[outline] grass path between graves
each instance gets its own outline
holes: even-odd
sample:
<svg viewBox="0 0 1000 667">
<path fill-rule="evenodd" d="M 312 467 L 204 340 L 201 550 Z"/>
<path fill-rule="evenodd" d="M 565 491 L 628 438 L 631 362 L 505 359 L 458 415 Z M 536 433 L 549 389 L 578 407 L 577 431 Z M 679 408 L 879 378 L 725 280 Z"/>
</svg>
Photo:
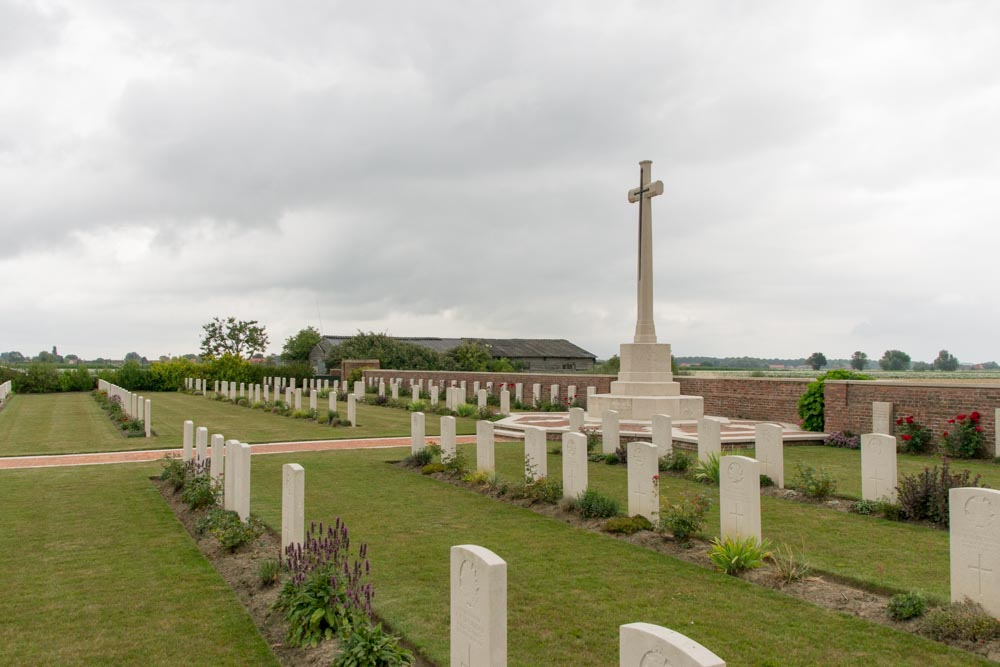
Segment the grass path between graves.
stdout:
<svg viewBox="0 0 1000 667">
<path fill-rule="evenodd" d="M 386 460 L 404 457 L 405 449 L 257 456 L 253 459 L 252 509 L 272 526 L 280 526 L 281 464 L 300 462 L 306 469 L 306 519 L 331 521 L 338 515 L 348 523 L 354 544 L 368 542 L 379 613 L 440 665 L 448 664 L 449 612 L 449 550 L 452 545 L 474 543 L 492 550 L 508 562 L 508 644 L 510 665 L 617 665 L 619 624 L 637 621 L 651 622 L 679 630 L 712 649 L 732 665 L 989 664 L 982 660 L 927 640 L 840 614 L 606 536 L 585 531 L 520 508 L 386 464 Z M 520 446 L 499 445 L 505 459 Z"/>
<path fill-rule="evenodd" d="M 374 437 L 405 436 L 410 435 L 410 413 L 404 410 L 358 405 L 358 428 L 332 427 L 176 392 L 152 393 L 143 396 L 152 400 L 154 438 L 123 438 L 88 392 L 35 395 L 16 395 L 0 414 L 0 456 L 12 456 L 141 450 L 181 447 L 183 422 L 190 418 L 197 426 L 207 426 L 209 431 L 249 443 L 329 440 Z M 458 434 L 475 434 L 475 420 L 458 418 L 456 428 Z M 426 429 L 428 435 L 439 434 L 439 419 L 427 418 Z"/>
<path fill-rule="evenodd" d="M 842 512 L 818 505 L 765 496 L 761 498 L 762 535 L 777 545 L 785 543 L 804 555 L 813 567 L 878 588 L 902 591 L 919 589 L 943 604 L 950 596 L 948 531 Z M 681 499 L 686 494 L 706 493 L 712 500 L 712 508 L 707 515 L 704 536 L 710 539 L 719 533 L 719 488 L 664 474 L 660 482 L 661 501 Z M 589 486 L 618 501 L 624 511 L 627 507 L 627 467 L 590 463 L 588 469 Z M 496 448 L 497 471 L 504 477 L 514 480 L 523 475 L 523 445 L 519 443 L 499 443 Z M 550 454 L 547 463 L 550 476 L 561 478 L 562 457 Z M 474 446 L 464 446 L 468 460 L 475 460 Z"/>
<path fill-rule="evenodd" d="M 203 556 L 147 478 L 160 470 L 157 465 L 4 471 L 0 473 L 0 570 L 4 574 L 0 603 L 0 663 L 23 665 L 130 664 L 143 665 L 277 665 L 276 659 L 230 588 Z"/>
</svg>

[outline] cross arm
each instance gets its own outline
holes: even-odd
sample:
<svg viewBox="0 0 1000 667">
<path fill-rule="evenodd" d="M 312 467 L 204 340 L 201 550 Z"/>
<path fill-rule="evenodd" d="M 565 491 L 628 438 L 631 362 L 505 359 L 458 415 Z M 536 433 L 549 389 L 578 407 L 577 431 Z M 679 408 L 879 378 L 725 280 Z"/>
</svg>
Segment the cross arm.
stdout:
<svg viewBox="0 0 1000 667">
<path fill-rule="evenodd" d="M 663 193 L 663 182 L 659 180 L 642 187 L 634 188 L 628 192 L 628 202 L 633 203 L 638 202 L 641 196 L 648 199 L 648 198 L 660 195 Z"/>
</svg>

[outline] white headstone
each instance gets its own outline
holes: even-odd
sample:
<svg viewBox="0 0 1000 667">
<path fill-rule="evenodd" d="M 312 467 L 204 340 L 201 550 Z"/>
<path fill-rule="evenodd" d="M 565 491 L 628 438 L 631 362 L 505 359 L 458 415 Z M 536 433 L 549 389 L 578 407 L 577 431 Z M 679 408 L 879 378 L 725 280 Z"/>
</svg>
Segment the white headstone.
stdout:
<svg viewBox="0 0 1000 667">
<path fill-rule="evenodd" d="M 429 385 L 430 406 L 436 406 L 439 401 L 439 387 L 435 385 Z"/>
<path fill-rule="evenodd" d="M 442 416 L 440 419 L 440 436 L 441 458 L 442 462 L 449 461 L 455 458 L 457 453 L 456 438 L 456 421 L 454 417 L 450 416 Z"/>
<path fill-rule="evenodd" d="M 1000 408 L 995 409 L 994 432 L 994 441 L 995 439 L 994 453 L 995 457 L 1000 457 Z"/>
<path fill-rule="evenodd" d="M 504 387 L 500 392 L 500 414 L 505 415 L 511 415 L 510 400 L 510 391 Z"/>
<path fill-rule="evenodd" d="M 484 389 L 480 389 L 476 391 L 477 399 L 477 409 L 481 410 L 487 407 L 487 391 Z"/>
<path fill-rule="evenodd" d="M 196 459 L 200 464 L 207 460 L 208 453 L 208 429 L 205 427 L 198 427 L 196 430 Z"/>
<path fill-rule="evenodd" d="M 951 601 L 959 602 L 967 598 L 980 604 L 984 609 L 995 617 L 1000 618 L 1000 491 L 986 488 L 952 488 L 949 492 Z"/>
<path fill-rule="evenodd" d="M 569 431 L 579 431 L 583 428 L 585 421 L 585 410 L 577 407 L 569 408 Z"/>
<path fill-rule="evenodd" d="M 450 549 L 450 664 L 454 667 L 507 667 L 507 564 L 490 550 L 474 545 L 457 545 Z"/>
<path fill-rule="evenodd" d="M 411 453 L 415 454 L 425 448 L 425 415 L 421 412 L 413 412 L 411 415 Z"/>
<path fill-rule="evenodd" d="M 891 435 L 892 431 L 892 421 L 893 403 L 889 402 L 873 402 L 872 407 L 872 433 Z"/>
<path fill-rule="evenodd" d="M 547 447 L 546 432 L 541 428 L 529 426 L 524 429 L 525 476 L 533 481 L 547 476 Z"/>
<path fill-rule="evenodd" d="M 246 386 L 244 382 L 240 382 L 239 385 L 239 391 L 238 396 L 242 398 L 243 397 L 245 397 L 245 386 Z"/>
<path fill-rule="evenodd" d="M 658 452 L 658 456 L 661 458 L 672 453 L 673 449 L 673 440 L 672 419 L 670 415 L 658 414 L 652 417 L 652 443 L 657 446 Z"/>
<path fill-rule="evenodd" d="M 151 404 L 151 400 L 145 399 L 144 420 L 145 437 L 148 438 L 152 436 L 152 427 Z"/>
<path fill-rule="evenodd" d="M 281 532 L 282 548 L 283 555 L 287 546 L 297 543 L 301 544 L 304 540 L 304 470 L 301 465 L 292 463 L 282 465 L 282 528 Z"/>
<path fill-rule="evenodd" d="M 888 435 L 880 434 L 862 434 L 861 439 L 862 499 L 875 501 L 885 499 L 891 502 L 895 502 L 897 498 L 897 479 L 896 438 Z"/>
<path fill-rule="evenodd" d="M 576 401 L 577 397 L 577 389 L 576 385 L 568 385 L 567 390 L 566 400 L 567 404 L 572 404 Z"/>
<path fill-rule="evenodd" d="M 761 538 L 760 485 L 759 481 L 760 467 L 757 460 L 743 456 L 723 456 L 720 461 L 720 514 L 721 530 L 721 538 L 734 537 L 742 538 L 753 537 L 760 543 Z"/>
<path fill-rule="evenodd" d="M 587 447 L 586 436 L 580 433 L 566 433 L 562 437 L 562 461 L 563 497 L 574 499 L 587 490 L 588 481 L 587 454 Z"/>
<path fill-rule="evenodd" d="M 230 392 L 229 397 L 231 401 L 235 402 L 237 397 L 236 394 L 236 383 L 231 381 L 230 386 Z"/>
<path fill-rule="evenodd" d="M 238 440 L 230 440 L 225 442 L 224 471 L 224 482 L 223 505 L 224 509 L 231 511 L 235 509 L 235 497 L 234 492 L 236 484 L 236 467 L 237 449 L 240 444 Z"/>
<path fill-rule="evenodd" d="M 285 386 L 284 397 L 284 403 L 286 408 L 291 408 L 293 404 L 292 398 L 293 392 L 293 388 Z"/>
<path fill-rule="evenodd" d="M 295 388 L 294 399 L 294 408 L 297 412 L 302 409 L 302 388 Z"/>
<path fill-rule="evenodd" d="M 347 400 L 347 417 L 352 427 L 357 426 L 356 409 L 356 405 L 357 399 L 355 394 L 349 394 Z"/>
<path fill-rule="evenodd" d="M 234 463 L 235 480 L 234 491 L 234 510 L 244 522 L 248 519 L 250 511 L 250 486 L 251 464 L 251 450 L 249 444 L 239 443 L 235 449 L 236 453 L 236 459 Z"/>
<path fill-rule="evenodd" d="M 390 385 L 391 389 L 391 397 L 394 401 L 399 399 L 399 385 L 393 381 Z"/>
<path fill-rule="evenodd" d="M 385 396 L 385 384 L 384 382 L 380 380 L 378 384 L 378 389 L 377 387 L 378 395 L 380 398 Z"/>
<path fill-rule="evenodd" d="M 541 401 L 541 383 L 534 383 L 532 386 L 532 401 L 533 405 L 538 405 Z"/>
<path fill-rule="evenodd" d="M 473 384 L 473 393 L 477 396 L 481 388 L 481 382 L 479 381 L 474 381 Z"/>
<path fill-rule="evenodd" d="M 136 419 L 144 421 L 144 413 L 145 401 L 144 397 L 140 395 L 137 398 L 136 406 L 137 410 Z"/>
<path fill-rule="evenodd" d="M 698 420 L 697 434 L 698 446 L 698 460 L 704 462 L 708 460 L 709 455 L 714 454 L 721 457 L 721 425 L 719 421 L 714 419 L 704 417 Z"/>
<path fill-rule="evenodd" d="M 726 662 L 700 644 L 682 634 L 664 627 L 646 623 L 634 623 L 620 626 L 619 637 L 620 644 L 619 655 L 619 667 L 726 667 Z"/>
<path fill-rule="evenodd" d="M 331 390 L 328 395 L 328 409 L 333 412 L 337 412 L 337 391 Z"/>
<path fill-rule="evenodd" d="M 476 426 L 476 441 L 477 471 L 494 473 L 495 467 L 494 436 L 494 426 L 493 422 L 485 420 L 478 420 Z"/>
<path fill-rule="evenodd" d="M 224 469 L 224 439 L 222 434 L 212 434 L 211 439 L 210 476 L 213 481 L 218 482 L 223 479 Z"/>
<path fill-rule="evenodd" d="M 554 405 L 559 403 L 559 384 L 551 384 L 550 387 L 550 402 Z"/>
<path fill-rule="evenodd" d="M 627 447 L 628 514 L 632 516 L 641 515 L 657 526 L 659 519 L 659 483 L 658 450 L 656 446 L 651 443 L 639 442 L 630 442 Z"/>
<path fill-rule="evenodd" d="M 420 400 L 420 388 L 414 384 L 411 388 L 411 401 L 416 402 Z"/>
<path fill-rule="evenodd" d="M 755 455 L 760 464 L 760 473 L 769 477 L 778 488 L 784 488 L 783 430 L 779 424 L 760 423 L 755 426 Z"/>
<path fill-rule="evenodd" d="M 182 460 L 186 462 L 191 460 L 193 456 L 194 428 L 194 423 L 190 419 L 183 422 L 183 439 Z"/>
<path fill-rule="evenodd" d="M 314 388 L 310 390 L 310 397 L 309 404 L 310 410 L 315 411 L 318 409 L 318 390 Z"/>
<path fill-rule="evenodd" d="M 614 454 L 620 445 L 619 412 L 613 410 L 606 410 L 602 415 L 602 452 L 605 454 Z"/>
<path fill-rule="evenodd" d="M 523 400 L 524 396 L 523 394 L 524 384 L 522 383 L 515 383 L 515 402 L 519 404 L 523 404 Z"/>
<path fill-rule="evenodd" d="M 354 393 L 359 400 L 363 399 L 365 394 L 365 389 L 363 381 L 356 381 L 354 384 Z"/>
</svg>

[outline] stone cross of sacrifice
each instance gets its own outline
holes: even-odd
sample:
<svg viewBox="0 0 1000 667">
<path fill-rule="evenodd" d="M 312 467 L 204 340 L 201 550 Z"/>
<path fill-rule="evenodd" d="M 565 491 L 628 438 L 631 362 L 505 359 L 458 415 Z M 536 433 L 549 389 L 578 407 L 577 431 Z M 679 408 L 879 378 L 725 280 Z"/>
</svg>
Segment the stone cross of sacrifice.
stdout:
<svg viewBox="0 0 1000 667">
<path fill-rule="evenodd" d="M 628 191 L 628 201 L 632 203 L 639 202 L 638 267 L 637 293 L 638 311 L 634 343 L 657 343 L 653 318 L 652 236 L 651 227 L 651 204 L 650 199 L 663 193 L 663 181 L 650 182 L 651 160 L 640 161 L 640 186 Z"/>
</svg>

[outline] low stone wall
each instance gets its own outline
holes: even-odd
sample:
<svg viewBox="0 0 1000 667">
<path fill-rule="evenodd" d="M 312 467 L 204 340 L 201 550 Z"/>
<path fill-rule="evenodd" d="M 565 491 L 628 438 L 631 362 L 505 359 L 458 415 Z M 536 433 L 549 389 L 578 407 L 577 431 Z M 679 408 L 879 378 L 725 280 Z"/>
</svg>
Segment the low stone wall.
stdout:
<svg viewBox="0 0 1000 667">
<path fill-rule="evenodd" d="M 797 411 L 797 402 L 811 380 L 805 379 L 763 378 L 705 378 L 690 376 L 678 376 L 674 379 L 680 383 L 682 394 L 704 397 L 704 414 L 732 418 L 797 423 L 799 419 Z"/>
<path fill-rule="evenodd" d="M 856 433 L 866 433 L 872 430 L 872 403 L 877 401 L 893 403 L 893 418 L 910 415 L 939 435 L 945 429 L 947 419 L 976 410 L 982 414 L 981 423 L 988 442 L 992 442 L 995 432 L 995 409 L 1000 406 L 1000 384 L 949 383 L 892 381 L 839 381 L 827 380 L 824 385 L 826 432 L 847 430 Z"/>
</svg>

